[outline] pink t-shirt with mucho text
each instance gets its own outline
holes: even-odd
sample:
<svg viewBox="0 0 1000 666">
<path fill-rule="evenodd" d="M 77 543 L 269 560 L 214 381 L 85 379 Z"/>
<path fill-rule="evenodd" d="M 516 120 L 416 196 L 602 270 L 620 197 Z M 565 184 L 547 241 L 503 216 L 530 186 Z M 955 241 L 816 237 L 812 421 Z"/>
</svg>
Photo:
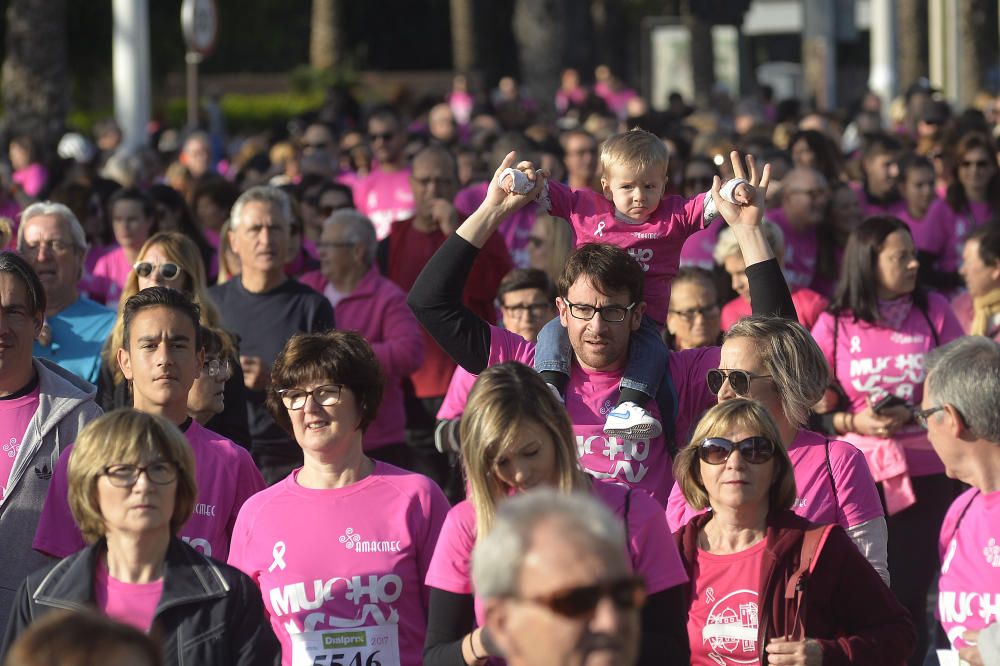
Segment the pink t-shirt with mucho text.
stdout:
<svg viewBox="0 0 1000 666">
<path fill-rule="evenodd" d="M 595 478 L 608 478 L 633 487 L 642 488 L 664 507 L 673 484 L 672 461 L 663 435 L 652 439 L 631 440 L 605 435 L 603 430 L 607 415 L 617 404 L 620 383 L 624 370 L 612 372 L 585 371 L 574 361 L 566 393 L 566 407 L 572 422 L 581 466 Z M 686 442 L 690 430 L 703 411 L 715 403 L 715 396 L 709 391 L 705 377 L 708 370 L 718 367 L 720 352 L 718 346 L 672 353 L 669 357 L 669 370 L 677 393 L 677 417 L 673 429 L 678 442 Z M 489 366 L 508 361 L 518 361 L 532 366 L 536 345 L 504 329 L 492 327 Z M 662 419 L 656 401 L 650 401 L 646 408 L 669 429 L 669 419 Z"/>
<path fill-rule="evenodd" d="M 628 526 L 628 555 L 634 571 L 643 576 L 648 594 L 653 594 L 687 582 L 688 579 L 662 509 L 649 495 L 640 490 L 633 490 L 629 499 Z M 451 509 L 443 526 L 426 579 L 428 586 L 456 594 L 474 594 L 471 579 L 471 555 L 477 536 L 475 509 L 469 500 L 464 500 Z M 625 500 L 628 488 L 614 482 L 595 480 L 592 485 L 592 496 L 604 503 L 620 520 L 625 518 Z M 484 618 L 480 601 L 476 598 L 476 619 L 478 626 L 483 626 Z"/>
<path fill-rule="evenodd" d="M 6 490 L 14 463 L 30 422 L 38 408 L 40 392 L 40 387 L 36 387 L 34 390 L 20 397 L 0 401 L 0 499 L 6 496 Z"/>
<path fill-rule="evenodd" d="M 282 646 L 282 665 L 292 665 L 292 633 L 354 629 L 392 625 L 398 630 L 398 648 L 402 666 L 421 666 L 430 595 L 423 583 L 449 506 L 442 492 L 430 479 L 378 461 L 372 474 L 356 483 L 337 489 L 308 489 L 297 483 L 299 469 L 277 484 L 251 498 L 242 508 L 234 532 L 229 561 L 257 582 L 274 631 Z"/>
<path fill-rule="evenodd" d="M 846 529 L 880 517 L 884 515 L 877 488 L 869 470 L 864 456 L 857 448 L 846 442 L 827 438 L 817 433 L 801 428 L 788 448 L 798 493 L 792 510 L 801 517 L 818 524 L 837 524 Z M 701 512 L 687 505 L 679 486 L 675 484 L 668 501 L 667 515 L 671 530 L 675 531 Z M 827 461 L 827 442 L 829 442 L 829 468 Z"/>
<path fill-rule="evenodd" d="M 389 172 L 378 169 L 373 169 L 367 177 L 358 181 L 354 186 L 354 201 L 357 208 L 369 218 L 375 227 L 377 239 L 381 240 L 389 235 L 393 222 L 410 219 L 415 215 L 414 199 L 409 180 L 410 176 L 410 168 L 405 168 L 398 171 Z"/>
<path fill-rule="evenodd" d="M 198 495 L 193 514 L 181 529 L 178 536 L 197 550 L 220 561 L 225 561 L 229 551 L 229 543 L 238 512 L 248 498 L 267 486 L 247 450 L 192 420 L 184 434 L 191 446 L 195 460 L 195 473 Z M 34 550 L 56 557 L 64 557 L 83 548 L 85 543 L 73 518 L 68 503 L 68 486 L 67 467 L 73 446 L 69 446 L 60 456 L 50 484 L 33 543 Z"/>
<path fill-rule="evenodd" d="M 758 633 L 760 572 L 762 565 L 767 541 L 762 539 L 759 543 L 739 553 L 724 555 L 709 553 L 699 548 L 692 572 L 693 581 L 687 626 L 691 653 L 691 664 L 695 666 L 727 666 L 759 664 Z"/>
<path fill-rule="evenodd" d="M 111 577 L 104 563 L 97 565 L 94 589 L 96 606 L 109 617 L 123 623 L 134 627 L 145 633 L 150 631 L 157 607 L 162 596 L 164 578 L 148 583 L 126 583 Z"/>
<path fill-rule="evenodd" d="M 704 194 L 687 200 L 679 196 L 665 196 L 655 210 L 644 223 L 635 223 L 617 213 L 614 204 L 599 193 L 584 189 L 574 191 L 558 181 L 548 181 L 548 189 L 551 202 L 550 214 L 569 220 L 575 232 L 577 246 L 587 243 L 608 243 L 625 249 L 642 267 L 646 275 L 644 299 L 647 304 L 646 315 L 662 326 L 665 322 L 669 304 L 671 280 L 677 275 L 682 247 L 687 239 L 704 226 Z"/>
<path fill-rule="evenodd" d="M 942 564 L 938 587 L 938 617 L 954 649 L 967 647 L 961 636 L 966 630 L 980 630 L 989 625 L 1000 622 L 1000 491 L 984 494 L 972 487 L 956 499 L 948 511 L 942 526 L 939 547 Z"/>
<path fill-rule="evenodd" d="M 937 334 L 937 346 L 941 346 L 962 335 L 962 330 L 947 301 L 937 293 L 929 293 L 927 319 L 914 304 L 898 330 L 854 320 L 850 313 L 838 317 L 836 364 L 834 368 L 834 316 L 828 313 L 822 314 L 811 332 L 850 401 L 849 410 L 854 413 L 864 411 L 869 398 L 877 400 L 888 392 L 904 399 L 911 405 L 919 405 L 922 399 L 925 355 L 935 347 L 935 337 L 929 327 L 928 317 Z M 910 477 L 944 472 L 943 464 L 931 446 L 926 433 L 918 424 L 912 422 L 892 436 L 903 447 Z M 842 437 L 865 453 L 876 480 L 881 480 L 871 459 L 884 440 L 848 432 Z"/>
</svg>

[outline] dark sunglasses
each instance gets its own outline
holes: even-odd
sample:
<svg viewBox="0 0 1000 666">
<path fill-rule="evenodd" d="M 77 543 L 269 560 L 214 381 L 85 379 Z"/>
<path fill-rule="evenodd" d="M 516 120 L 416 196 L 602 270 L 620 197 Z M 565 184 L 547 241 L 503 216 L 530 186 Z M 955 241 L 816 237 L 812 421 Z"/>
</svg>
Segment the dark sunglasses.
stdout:
<svg viewBox="0 0 1000 666">
<path fill-rule="evenodd" d="M 146 261 L 136 262 L 133 267 L 139 277 L 147 278 L 152 274 L 154 270 L 158 270 L 163 279 L 168 280 L 174 280 L 180 275 L 181 269 L 176 263 L 168 262 L 157 265 Z"/>
<path fill-rule="evenodd" d="M 559 591 L 539 597 L 526 597 L 521 600 L 544 606 L 556 614 L 572 619 L 582 619 L 593 615 L 601 599 L 609 597 L 619 609 L 628 610 L 641 608 L 647 599 L 644 581 L 638 576 L 630 576 L 616 580 L 594 585 L 577 587 Z"/>
<path fill-rule="evenodd" d="M 706 378 L 709 389 L 715 394 L 718 394 L 727 378 L 734 392 L 741 397 L 748 397 L 752 380 L 756 379 L 771 378 L 771 375 L 755 375 L 743 370 L 732 370 L 712 369 L 707 372 Z"/>
<path fill-rule="evenodd" d="M 372 143 L 378 140 L 388 141 L 392 140 L 396 136 L 396 132 L 386 132 L 382 133 L 369 133 L 369 138 Z"/>
<path fill-rule="evenodd" d="M 725 438 L 715 437 L 705 439 L 698 447 L 698 455 L 703 462 L 714 465 L 725 464 L 734 450 L 739 450 L 741 458 L 745 461 L 752 464 L 763 464 L 773 457 L 775 450 L 774 443 L 764 437 L 754 436 L 735 443 Z"/>
</svg>

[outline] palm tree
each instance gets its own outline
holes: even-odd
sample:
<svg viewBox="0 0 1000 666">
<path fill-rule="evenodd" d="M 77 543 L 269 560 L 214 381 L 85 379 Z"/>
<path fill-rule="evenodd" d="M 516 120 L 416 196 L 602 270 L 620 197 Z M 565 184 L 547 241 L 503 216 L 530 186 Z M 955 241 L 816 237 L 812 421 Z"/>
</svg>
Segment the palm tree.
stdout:
<svg viewBox="0 0 1000 666">
<path fill-rule="evenodd" d="M 898 0 L 897 11 L 898 25 L 902 27 L 897 32 L 897 63 L 900 87 L 904 89 L 922 77 L 926 77 L 929 71 L 928 26 L 928 0 Z"/>
<path fill-rule="evenodd" d="M 2 81 L 5 128 L 9 133 L 33 135 L 46 149 L 54 148 L 63 132 L 69 107 L 66 10 L 65 0 L 8 0 L 6 19 L 6 53 L 2 69 Z"/>
<path fill-rule="evenodd" d="M 516 0 L 512 25 L 518 49 L 520 66 L 524 87 L 542 109 L 547 110 L 551 107 L 554 94 L 558 87 L 568 37 L 563 18 L 572 10 L 571 0 Z"/>
<path fill-rule="evenodd" d="M 474 3 L 470 0 L 450 0 L 451 39 L 452 45 L 452 57 L 453 69 L 457 72 L 468 74 L 476 67 L 475 24 Z"/>
<path fill-rule="evenodd" d="M 343 11 L 341 0 L 313 0 L 310 30 L 310 65 L 316 70 L 333 69 L 342 63 L 344 54 Z"/>
</svg>

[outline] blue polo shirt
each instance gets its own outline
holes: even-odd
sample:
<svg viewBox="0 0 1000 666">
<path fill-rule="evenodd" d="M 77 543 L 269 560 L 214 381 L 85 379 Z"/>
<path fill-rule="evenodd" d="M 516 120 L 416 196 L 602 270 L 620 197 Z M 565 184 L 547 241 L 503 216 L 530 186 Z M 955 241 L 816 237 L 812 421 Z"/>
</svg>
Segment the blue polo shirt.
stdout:
<svg viewBox="0 0 1000 666">
<path fill-rule="evenodd" d="M 102 348 L 112 329 L 116 318 L 116 312 L 82 295 L 77 301 L 54 316 L 46 320 L 52 332 L 52 342 L 47 346 L 42 346 L 36 339 L 32 355 L 50 360 L 87 381 L 96 384 L 100 370 Z"/>
</svg>

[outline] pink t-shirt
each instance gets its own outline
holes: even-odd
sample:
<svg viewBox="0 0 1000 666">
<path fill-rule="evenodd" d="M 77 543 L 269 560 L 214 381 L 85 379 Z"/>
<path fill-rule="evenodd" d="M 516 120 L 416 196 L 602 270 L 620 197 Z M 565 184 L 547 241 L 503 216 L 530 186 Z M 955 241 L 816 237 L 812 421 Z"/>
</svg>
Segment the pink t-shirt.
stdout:
<svg viewBox="0 0 1000 666">
<path fill-rule="evenodd" d="M 607 414 L 617 403 L 622 370 L 614 372 L 587 372 L 574 362 L 566 393 L 566 406 L 573 424 L 581 466 L 596 478 L 609 478 L 629 486 L 642 488 L 664 507 L 673 484 L 672 461 L 663 435 L 653 439 L 631 440 L 605 435 L 603 430 Z M 677 394 L 677 418 L 673 425 L 678 442 L 686 441 L 690 429 L 697 421 L 703 411 L 715 403 L 716 397 L 709 391 L 705 378 L 707 370 L 718 367 L 720 352 L 718 346 L 671 353 L 669 359 L 669 369 Z M 504 329 L 491 326 L 491 346 L 488 366 L 508 361 L 518 361 L 532 366 L 535 345 Z M 657 405 L 653 400 L 646 407 L 669 428 L 669 419 L 662 419 Z"/>
<path fill-rule="evenodd" d="M 863 184 L 858 182 L 852 182 L 848 185 L 857 195 L 863 218 L 874 216 L 892 216 L 899 217 L 901 212 L 906 211 L 906 206 L 905 201 L 901 199 L 887 205 L 883 205 L 870 200 L 865 192 Z"/>
<path fill-rule="evenodd" d="M 988 625 L 1000 622 L 1000 492 L 985 494 L 973 487 L 957 498 L 947 513 L 942 526 L 939 546 L 942 564 L 938 590 L 938 617 L 954 649 L 967 647 L 961 636 L 965 630 L 980 630 Z"/>
<path fill-rule="evenodd" d="M 827 299 L 817 292 L 808 288 L 796 289 L 791 295 L 795 307 L 798 320 L 806 329 L 811 329 L 815 322 L 828 305 Z M 721 330 L 726 331 L 741 319 L 752 315 L 751 302 L 738 295 L 723 307 L 721 313 Z"/>
<path fill-rule="evenodd" d="M 742 552 L 726 555 L 717 555 L 699 549 L 692 573 L 693 582 L 687 626 L 691 653 L 691 664 L 695 666 L 727 666 L 759 664 L 757 640 L 758 630 L 758 605 L 760 572 L 767 542 L 763 540 Z"/>
<path fill-rule="evenodd" d="M 935 337 L 929 328 L 928 318 L 935 328 L 938 347 L 962 335 L 962 330 L 947 301 L 940 295 L 932 293 L 928 295 L 927 318 L 913 305 L 898 331 L 860 321 L 854 322 L 850 315 L 839 316 L 836 355 L 833 351 L 835 318 L 830 313 L 823 313 L 811 331 L 850 401 L 850 411 L 856 413 L 865 409 L 869 397 L 876 400 L 888 393 L 904 398 L 910 405 L 919 405 L 922 399 L 925 355 L 935 347 Z M 904 449 L 909 476 L 920 476 L 944 472 L 943 465 L 931 446 L 925 431 L 913 422 L 892 436 Z M 882 455 L 884 439 L 849 432 L 843 438 L 864 451 L 876 482 L 885 479 L 879 471 L 884 465 L 875 456 Z"/>
<path fill-rule="evenodd" d="M 106 287 L 107 291 L 104 296 L 102 302 L 110 304 L 116 304 L 124 288 L 127 278 L 133 269 L 125 256 L 124 249 L 119 246 L 97 258 L 92 274 L 95 278 L 106 278 L 108 282 Z"/>
<path fill-rule="evenodd" d="M 445 396 L 437 415 L 437 419 L 444 420 L 458 418 L 463 414 L 469 393 L 478 376 L 472 374 L 458 366 L 454 371 Z"/>
<path fill-rule="evenodd" d="M 628 555 L 634 571 L 642 575 L 650 595 L 687 582 L 687 576 L 661 507 L 644 492 L 635 490 L 631 493 L 628 517 Z M 470 500 L 464 500 L 451 509 L 443 526 L 426 579 L 428 586 L 456 594 L 472 594 L 471 573 L 471 554 L 477 538 L 475 510 Z M 617 483 L 595 480 L 592 486 L 592 494 L 606 505 L 618 517 L 624 519 L 625 499 L 628 489 Z M 478 597 L 476 603 L 476 619 L 478 626 L 483 626 L 484 617 Z"/>
<path fill-rule="evenodd" d="M 426 629 L 429 592 L 423 583 L 449 505 L 440 489 L 427 478 L 377 461 L 373 473 L 355 484 L 339 489 L 307 489 L 297 483 L 298 469 L 277 484 L 251 498 L 243 507 L 234 530 L 229 561 L 257 582 L 274 631 L 282 646 L 282 665 L 292 665 L 293 649 L 307 651 L 310 665 L 321 652 L 319 647 L 292 647 L 300 641 L 355 646 L 362 650 L 362 664 L 367 663 L 374 644 L 382 644 L 383 657 L 374 659 L 386 666 L 393 661 L 387 657 L 394 649 L 402 666 L 420 666 Z M 351 654 L 342 663 L 350 664 Z"/>
<path fill-rule="evenodd" d="M 617 214 L 614 204 L 601 194 L 586 189 L 574 191 L 558 181 L 549 181 L 548 188 L 551 201 L 550 214 L 568 219 L 575 232 L 577 246 L 592 242 L 612 244 L 627 250 L 631 256 L 639 262 L 646 274 L 645 291 L 646 313 L 661 326 L 665 323 L 670 297 L 670 285 L 678 270 L 682 247 L 687 239 L 704 226 L 704 194 L 687 200 L 679 196 L 667 196 L 644 223 L 634 223 Z"/>
<path fill-rule="evenodd" d="M 30 197 L 36 197 L 45 185 L 48 179 L 48 173 L 45 167 L 39 163 L 31 163 L 23 168 L 13 172 L 11 179 L 16 183 L 20 185 L 24 193 Z"/>
<path fill-rule="evenodd" d="M 40 387 L 36 387 L 33 391 L 20 397 L 6 400 L 0 400 L 0 499 L 5 498 L 11 472 L 28 426 L 38 408 L 40 391 Z"/>
<path fill-rule="evenodd" d="M 798 494 L 793 510 L 798 515 L 816 524 L 837 524 L 847 529 L 884 515 L 877 489 L 862 453 L 852 445 L 844 441 L 834 440 L 801 428 L 787 450 L 791 460 Z M 667 515 L 671 530 L 675 531 L 700 512 L 687 505 L 679 486 L 675 484 L 668 501 Z M 827 456 L 827 442 L 829 442 L 829 464 Z"/>
<path fill-rule="evenodd" d="M 970 211 L 956 214 L 945 199 L 939 199 L 932 204 L 926 216 L 926 224 L 941 230 L 945 236 L 946 250 L 942 259 L 939 264 L 942 270 L 956 271 L 961 260 L 963 242 L 966 235 L 974 229 L 991 220 L 993 216 L 993 211 L 989 203 L 983 202 L 970 202 Z"/>
<path fill-rule="evenodd" d="M 537 206 L 532 202 L 508 216 L 498 228 L 498 233 L 503 237 L 515 266 L 521 268 L 529 267 L 528 241 L 535 223 Z M 454 204 L 460 216 L 468 217 L 480 206 L 485 199 L 489 183 L 477 183 L 469 186 L 460 191 L 455 197 Z"/>
<path fill-rule="evenodd" d="M 716 219 L 707 228 L 697 231 L 687 238 L 682 247 L 680 257 L 680 266 L 696 266 L 711 271 L 715 268 L 714 250 L 720 231 L 727 225 L 723 219 Z"/>
<path fill-rule="evenodd" d="M 808 227 L 801 230 L 794 228 L 781 208 L 777 208 L 766 211 L 765 217 L 779 226 L 784 234 L 784 242 L 785 248 L 783 272 L 790 290 L 794 291 L 811 286 L 816 275 L 818 255 L 818 241 L 815 227 Z"/>
<path fill-rule="evenodd" d="M 198 496 L 193 515 L 178 533 L 182 539 L 197 550 L 223 562 L 229 551 L 229 544 L 238 512 L 248 498 L 267 486 L 246 449 L 192 421 L 184 434 L 192 448 L 196 464 L 195 475 L 198 488 Z M 62 451 L 51 481 L 33 544 L 34 550 L 56 557 L 64 557 L 83 548 L 85 544 L 72 516 L 67 499 L 68 489 L 67 469 L 72 446 Z"/>
<path fill-rule="evenodd" d="M 94 585 L 95 599 L 98 608 L 111 618 L 134 627 L 145 633 L 150 631 L 157 607 L 162 596 L 164 578 L 148 583 L 128 583 L 117 580 L 110 576 L 106 566 L 102 563 L 97 566 Z"/>
<path fill-rule="evenodd" d="M 378 169 L 373 169 L 367 177 L 357 182 L 354 187 L 354 199 L 356 207 L 369 218 L 375 226 L 377 238 L 381 240 L 390 234 L 392 222 L 410 219 L 415 215 L 414 198 L 409 181 L 410 169 L 405 168 L 398 171 L 388 172 Z"/>
<path fill-rule="evenodd" d="M 949 246 L 947 233 L 945 227 L 931 218 L 929 209 L 921 219 L 914 218 L 904 206 L 897 216 L 909 226 L 914 244 L 917 250 L 938 256 L 937 265 L 943 269 L 942 260 L 947 263 L 955 259 Z M 949 266 L 946 270 L 955 270 L 956 266 Z"/>
</svg>

